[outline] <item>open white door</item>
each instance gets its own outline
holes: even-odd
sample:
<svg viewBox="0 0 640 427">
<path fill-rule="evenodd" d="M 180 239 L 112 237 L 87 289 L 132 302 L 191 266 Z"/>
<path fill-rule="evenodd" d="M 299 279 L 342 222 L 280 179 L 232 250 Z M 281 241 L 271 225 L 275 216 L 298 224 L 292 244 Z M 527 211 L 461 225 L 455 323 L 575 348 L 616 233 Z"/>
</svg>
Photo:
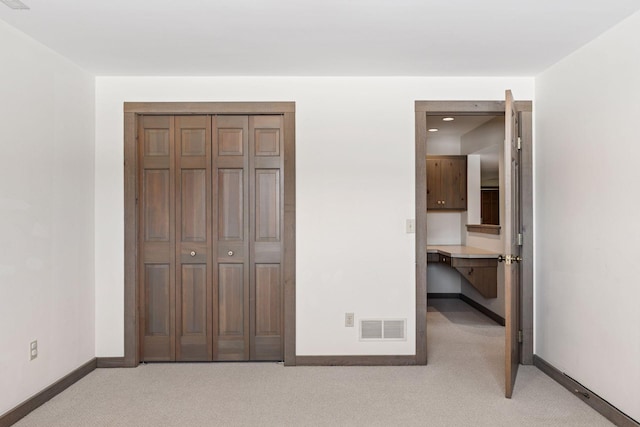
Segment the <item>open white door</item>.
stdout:
<svg viewBox="0 0 640 427">
<path fill-rule="evenodd" d="M 519 238 L 521 230 L 520 217 L 520 169 L 519 126 L 518 117 L 511 91 L 507 89 L 505 105 L 505 137 L 504 152 L 505 156 L 504 189 L 505 216 L 503 225 L 504 237 L 504 255 L 501 259 L 504 267 L 505 305 L 505 397 L 511 398 L 517 374 L 519 363 L 519 321 L 520 317 L 519 312 L 520 266 L 520 249 Z"/>
</svg>

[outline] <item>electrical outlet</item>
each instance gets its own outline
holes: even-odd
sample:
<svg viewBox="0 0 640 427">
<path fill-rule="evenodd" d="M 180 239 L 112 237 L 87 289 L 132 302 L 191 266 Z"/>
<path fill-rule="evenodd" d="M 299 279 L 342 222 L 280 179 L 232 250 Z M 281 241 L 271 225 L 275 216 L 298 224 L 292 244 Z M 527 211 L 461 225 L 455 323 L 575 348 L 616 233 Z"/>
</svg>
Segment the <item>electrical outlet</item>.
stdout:
<svg viewBox="0 0 640 427">
<path fill-rule="evenodd" d="M 345 313 L 345 327 L 354 327 L 354 313 Z"/>
<path fill-rule="evenodd" d="M 38 349 L 37 340 L 30 342 L 30 360 L 34 360 L 38 355 Z"/>
<path fill-rule="evenodd" d="M 406 222 L 406 233 L 410 234 L 411 233 L 415 233 L 415 220 L 413 219 L 407 219 Z"/>
</svg>

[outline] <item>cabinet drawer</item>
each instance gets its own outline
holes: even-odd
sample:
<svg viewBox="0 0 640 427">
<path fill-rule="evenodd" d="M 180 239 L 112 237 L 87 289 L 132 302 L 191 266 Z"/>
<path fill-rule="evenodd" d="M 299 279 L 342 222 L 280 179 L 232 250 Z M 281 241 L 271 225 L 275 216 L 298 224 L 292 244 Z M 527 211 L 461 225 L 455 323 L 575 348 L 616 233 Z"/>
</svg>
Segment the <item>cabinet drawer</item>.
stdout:
<svg viewBox="0 0 640 427">
<path fill-rule="evenodd" d="M 462 268 L 467 267 L 496 267 L 498 263 L 496 258 L 456 258 L 452 260 L 452 267 L 460 267 Z"/>
<path fill-rule="evenodd" d="M 436 263 L 440 262 L 440 255 L 437 253 L 427 253 L 427 262 L 430 263 Z"/>
</svg>

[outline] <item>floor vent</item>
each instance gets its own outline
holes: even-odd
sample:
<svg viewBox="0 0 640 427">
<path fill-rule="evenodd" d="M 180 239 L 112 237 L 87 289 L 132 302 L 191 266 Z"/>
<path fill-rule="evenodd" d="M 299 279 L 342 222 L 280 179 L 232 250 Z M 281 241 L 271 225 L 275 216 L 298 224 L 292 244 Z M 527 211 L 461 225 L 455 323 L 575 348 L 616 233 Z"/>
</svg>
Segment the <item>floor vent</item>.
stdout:
<svg viewBox="0 0 640 427">
<path fill-rule="evenodd" d="M 406 319 L 369 319 L 360 321 L 360 341 L 378 341 L 383 340 L 387 341 L 392 340 L 406 340 Z"/>
</svg>

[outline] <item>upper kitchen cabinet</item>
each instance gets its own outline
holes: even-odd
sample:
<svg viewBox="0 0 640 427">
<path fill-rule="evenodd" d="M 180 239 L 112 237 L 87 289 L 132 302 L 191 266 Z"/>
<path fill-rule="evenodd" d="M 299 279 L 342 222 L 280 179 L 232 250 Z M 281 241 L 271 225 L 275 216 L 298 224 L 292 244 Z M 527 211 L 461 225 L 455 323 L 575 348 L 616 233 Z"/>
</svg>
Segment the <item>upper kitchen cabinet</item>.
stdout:
<svg viewBox="0 0 640 427">
<path fill-rule="evenodd" d="M 427 156 L 427 210 L 438 210 L 461 211 L 467 210 L 467 160 L 466 156 Z"/>
</svg>

